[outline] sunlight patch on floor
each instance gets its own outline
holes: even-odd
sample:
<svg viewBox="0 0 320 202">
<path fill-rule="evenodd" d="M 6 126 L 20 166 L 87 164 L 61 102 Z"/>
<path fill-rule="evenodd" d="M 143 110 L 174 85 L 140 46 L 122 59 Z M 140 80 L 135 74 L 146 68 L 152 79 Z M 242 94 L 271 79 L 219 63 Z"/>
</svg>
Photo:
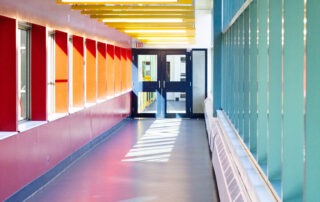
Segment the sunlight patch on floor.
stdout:
<svg viewBox="0 0 320 202">
<path fill-rule="evenodd" d="M 151 126 L 147 129 L 145 133 L 138 141 L 128 153 L 122 161 L 125 162 L 168 162 L 170 158 L 175 143 L 180 131 L 181 119 L 160 119 L 154 121 Z"/>
</svg>

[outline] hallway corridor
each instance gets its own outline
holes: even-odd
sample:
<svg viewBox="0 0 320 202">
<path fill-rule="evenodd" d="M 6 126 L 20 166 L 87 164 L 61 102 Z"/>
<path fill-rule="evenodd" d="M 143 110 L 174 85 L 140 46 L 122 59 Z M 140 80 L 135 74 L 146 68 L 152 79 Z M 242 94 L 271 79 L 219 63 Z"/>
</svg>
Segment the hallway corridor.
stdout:
<svg viewBox="0 0 320 202">
<path fill-rule="evenodd" d="M 71 202 L 75 201 L 80 202 L 96 201 L 107 202 L 145 202 L 150 201 L 185 202 L 198 201 L 207 202 L 218 201 L 218 195 L 210 160 L 204 120 L 177 119 L 139 119 L 137 120 L 129 120 L 108 139 L 86 154 L 26 201 L 31 202 L 39 201 L 53 202 L 57 201 L 62 202 Z"/>
</svg>

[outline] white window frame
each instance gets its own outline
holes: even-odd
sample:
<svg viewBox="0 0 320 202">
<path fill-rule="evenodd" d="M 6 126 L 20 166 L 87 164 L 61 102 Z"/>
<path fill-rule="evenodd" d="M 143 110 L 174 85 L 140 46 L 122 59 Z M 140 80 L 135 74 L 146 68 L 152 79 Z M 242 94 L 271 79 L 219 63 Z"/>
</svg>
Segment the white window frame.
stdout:
<svg viewBox="0 0 320 202">
<path fill-rule="evenodd" d="M 47 46 L 47 112 L 49 116 L 55 113 L 55 55 L 55 32 L 51 30 L 48 31 Z"/>
<path fill-rule="evenodd" d="M 16 37 L 17 45 L 17 89 L 18 97 L 17 101 L 18 115 L 18 121 L 21 122 L 31 120 L 31 62 L 30 64 L 31 58 L 31 26 L 28 24 L 23 22 L 19 22 L 18 25 Z M 21 117 L 22 107 L 22 101 L 20 97 L 22 90 L 20 89 L 21 83 L 21 35 L 21 31 L 26 31 L 27 35 L 26 48 L 26 79 L 26 85 L 25 89 L 26 95 L 26 102 L 25 117 Z"/>
</svg>

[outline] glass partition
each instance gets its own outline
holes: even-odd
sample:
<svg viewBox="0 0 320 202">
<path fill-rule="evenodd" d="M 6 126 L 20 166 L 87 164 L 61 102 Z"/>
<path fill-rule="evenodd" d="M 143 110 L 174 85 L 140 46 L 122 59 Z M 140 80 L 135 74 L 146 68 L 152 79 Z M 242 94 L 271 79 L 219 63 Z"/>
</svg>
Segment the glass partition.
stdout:
<svg viewBox="0 0 320 202">
<path fill-rule="evenodd" d="M 185 92 L 167 92 L 166 97 L 166 105 L 167 103 L 166 113 L 186 113 L 186 101 Z"/>
<path fill-rule="evenodd" d="M 192 105 L 193 113 L 204 113 L 203 107 L 204 109 L 205 89 L 205 84 L 206 58 L 206 51 L 204 50 L 193 50 L 192 53 L 192 68 L 193 66 L 192 75 L 192 84 L 193 82 L 192 90 L 193 94 L 192 95 L 193 104 Z"/>
<path fill-rule="evenodd" d="M 173 81 L 177 82 L 186 81 L 186 59 L 185 55 L 167 55 L 166 58 L 166 77 L 165 75 L 166 81 L 175 82 Z"/>
<path fill-rule="evenodd" d="M 138 80 L 141 82 L 148 82 L 157 81 L 157 55 L 139 55 L 138 58 Z"/>
<path fill-rule="evenodd" d="M 155 92 L 139 92 L 138 95 L 138 113 L 145 113 L 149 114 L 151 113 L 153 114 L 157 113 L 157 93 Z"/>
</svg>

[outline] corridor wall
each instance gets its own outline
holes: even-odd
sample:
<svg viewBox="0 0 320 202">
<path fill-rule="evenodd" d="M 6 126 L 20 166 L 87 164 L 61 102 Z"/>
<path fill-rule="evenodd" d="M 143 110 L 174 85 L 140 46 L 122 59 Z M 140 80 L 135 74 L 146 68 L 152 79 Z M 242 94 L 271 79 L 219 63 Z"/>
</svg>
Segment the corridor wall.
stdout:
<svg viewBox="0 0 320 202">
<path fill-rule="evenodd" d="M 319 176 L 320 164 L 320 133 L 320 110 L 318 106 L 320 102 L 319 77 L 319 71 L 320 59 L 319 55 L 320 39 L 320 27 L 316 22 L 319 18 L 320 4 L 315 0 L 297 0 L 293 1 L 285 0 L 253 0 L 243 11 L 239 11 L 233 24 L 229 24 L 229 28 L 220 33 L 221 41 L 221 67 L 217 66 L 213 68 L 221 68 L 221 107 L 226 113 L 241 137 L 280 197 L 284 201 L 311 201 L 320 198 L 320 193 L 314 189 L 320 186 Z M 222 16 L 222 22 L 230 21 Z M 227 9 L 228 4 L 224 4 L 223 9 Z M 216 2 L 229 3 L 226 0 Z M 230 12 L 234 8 L 229 8 Z"/>
<path fill-rule="evenodd" d="M 131 104 L 131 48 L 122 47 L 82 35 L 75 35 L 72 29 L 64 30 L 57 30 L 29 22 L 5 16 L 0 16 L 0 149 L 0 201 L 3 201 L 51 170 L 65 159 L 92 141 L 106 131 L 112 128 L 130 115 Z M 30 104 L 26 106 L 30 109 L 30 115 L 24 120 L 18 119 L 21 112 L 21 99 L 18 91 L 23 86 L 18 85 L 21 72 L 19 70 L 21 63 L 25 64 L 29 74 L 25 77 L 30 84 Z M 31 44 L 30 48 L 21 45 L 18 33 L 18 29 L 24 29 L 31 36 L 26 40 Z M 21 62 L 20 52 L 24 53 L 29 59 Z M 117 55 L 117 62 L 113 62 L 113 52 L 114 48 Z M 47 78 L 50 73 L 55 79 L 50 83 Z M 49 50 L 49 40 L 53 40 L 52 50 Z M 48 110 L 50 102 L 52 106 L 53 111 Z M 117 87 L 115 94 L 113 89 Z"/>
</svg>

